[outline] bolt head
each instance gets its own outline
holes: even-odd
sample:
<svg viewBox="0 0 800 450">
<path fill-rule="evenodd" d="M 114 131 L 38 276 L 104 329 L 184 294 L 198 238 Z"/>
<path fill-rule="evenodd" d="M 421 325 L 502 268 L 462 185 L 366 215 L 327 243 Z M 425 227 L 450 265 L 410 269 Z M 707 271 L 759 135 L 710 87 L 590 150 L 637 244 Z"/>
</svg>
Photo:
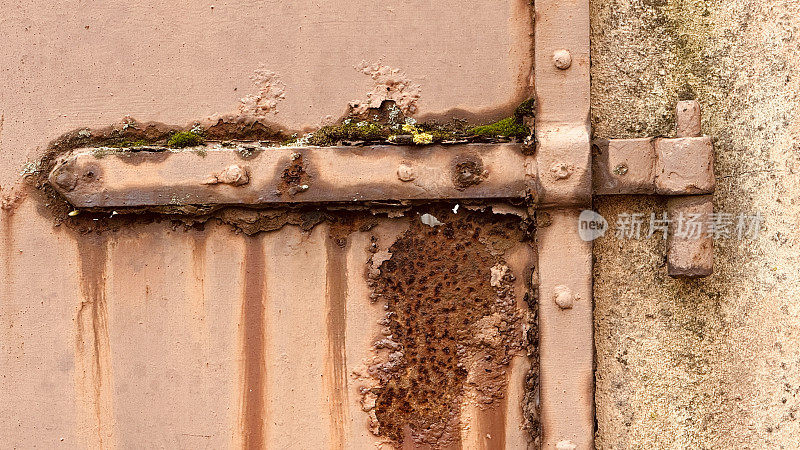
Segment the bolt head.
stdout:
<svg viewBox="0 0 800 450">
<path fill-rule="evenodd" d="M 416 178 L 416 174 L 414 168 L 409 165 L 405 164 L 401 164 L 398 168 L 397 175 L 400 180 L 404 182 L 408 182 L 412 181 Z"/>
<path fill-rule="evenodd" d="M 571 54 L 568 50 L 564 49 L 559 49 L 554 52 L 553 56 L 553 60 L 554 64 L 558 69 L 565 70 L 569 68 L 572 63 L 572 59 Z"/>
<path fill-rule="evenodd" d="M 574 171 L 574 167 L 569 164 L 561 162 L 556 162 L 551 165 L 550 170 L 551 173 L 556 180 L 564 180 L 570 178 L 570 177 Z"/>
<path fill-rule="evenodd" d="M 627 174 L 629 170 L 628 166 L 626 164 L 622 163 L 615 167 L 613 171 L 616 175 L 623 176 Z"/>
</svg>

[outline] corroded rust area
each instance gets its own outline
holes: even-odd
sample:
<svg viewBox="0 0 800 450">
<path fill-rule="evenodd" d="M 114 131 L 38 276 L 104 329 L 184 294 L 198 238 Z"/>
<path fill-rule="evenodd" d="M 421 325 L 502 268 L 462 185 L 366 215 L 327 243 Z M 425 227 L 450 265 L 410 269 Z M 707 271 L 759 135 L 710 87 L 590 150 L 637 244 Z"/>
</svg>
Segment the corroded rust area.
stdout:
<svg viewBox="0 0 800 450">
<path fill-rule="evenodd" d="M 365 403 L 373 403 L 373 432 L 399 443 L 410 440 L 439 448 L 458 443 L 463 425 L 460 419 L 460 407 L 465 402 L 472 402 L 482 409 L 503 406 L 508 382 L 506 369 L 512 357 L 524 350 L 523 321 L 511 286 L 516 277 L 505 263 L 503 253 L 527 237 L 519 218 L 474 212 L 453 213 L 444 208 L 432 208 L 412 216 L 410 228 L 389 248 L 390 258 L 382 262 L 378 270 L 370 273 L 376 300 L 385 302 L 384 336 L 374 346 L 388 356 L 369 370 L 379 384 L 365 393 Z M 430 213 L 440 225 L 428 226 L 420 218 Z M 496 436 L 495 442 L 502 442 L 502 436 Z"/>
</svg>

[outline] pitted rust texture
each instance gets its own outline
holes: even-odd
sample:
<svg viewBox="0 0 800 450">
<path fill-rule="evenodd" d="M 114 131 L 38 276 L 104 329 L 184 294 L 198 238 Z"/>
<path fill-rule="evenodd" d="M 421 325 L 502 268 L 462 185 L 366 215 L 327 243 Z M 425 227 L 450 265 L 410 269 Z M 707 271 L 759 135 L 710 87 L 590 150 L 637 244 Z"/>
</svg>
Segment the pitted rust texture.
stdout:
<svg viewBox="0 0 800 450">
<path fill-rule="evenodd" d="M 289 161 L 284 167 L 281 177 L 280 185 L 278 189 L 282 194 L 288 194 L 292 196 L 298 193 L 308 190 L 310 178 L 304 166 L 303 156 L 298 153 L 294 153 Z"/>
<path fill-rule="evenodd" d="M 482 182 L 486 175 L 486 171 L 484 167 L 483 162 L 478 156 L 472 155 L 465 155 L 457 157 L 453 162 L 452 179 L 454 184 L 458 189 L 462 190 L 478 184 Z"/>
<path fill-rule="evenodd" d="M 460 429 L 460 406 L 463 401 L 473 401 L 485 407 L 504 397 L 507 385 L 505 369 L 511 358 L 525 347 L 520 316 L 512 289 L 514 276 L 504 262 L 502 253 L 523 239 L 519 218 L 474 212 L 451 213 L 445 209 L 429 211 L 443 224 L 435 227 L 424 225 L 418 215 L 412 216 L 410 229 L 388 249 L 392 256 L 381 264 L 378 274 L 373 274 L 373 287 L 378 301 L 386 301 L 387 315 L 383 321 L 385 337 L 375 344 L 376 350 L 388 349 L 388 360 L 371 368 L 369 373 L 379 381 L 379 386 L 365 393 L 365 397 L 374 397 L 373 432 L 399 443 L 410 435 L 415 441 L 441 447 L 458 442 Z"/>
</svg>

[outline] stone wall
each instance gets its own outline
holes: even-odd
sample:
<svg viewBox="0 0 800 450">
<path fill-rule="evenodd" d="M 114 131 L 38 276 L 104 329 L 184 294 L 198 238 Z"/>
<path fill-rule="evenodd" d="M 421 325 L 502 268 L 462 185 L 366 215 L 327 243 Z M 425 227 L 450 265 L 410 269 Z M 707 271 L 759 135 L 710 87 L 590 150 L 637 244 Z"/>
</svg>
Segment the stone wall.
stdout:
<svg viewBox="0 0 800 450">
<path fill-rule="evenodd" d="M 620 240 L 613 233 L 595 243 L 595 293 L 597 448 L 796 448 L 800 433 L 797 417 L 800 404 L 800 275 L 800 206 L 800 114 L 800 71 L 800 2 L 769 0 L 597 0 L 592 2 L 592 84 L 594 134 L 599 137 L 639 137 L 673 133 L 676 100 L 696 97 L 704 108 L 704 131 L 715 138 L 717 191 L 714 210 L 733 214 L 758 212 L 765 218 L 757 240 L 716 240 L 716 275 L 701 281 L 674 281 L 666 275 L 664 243 L 660 239 Z M 660 212 L 666 203 L 654 198 L 596 199 L 595 206 L 613 225 L 619 213 Z"/>
</svg>

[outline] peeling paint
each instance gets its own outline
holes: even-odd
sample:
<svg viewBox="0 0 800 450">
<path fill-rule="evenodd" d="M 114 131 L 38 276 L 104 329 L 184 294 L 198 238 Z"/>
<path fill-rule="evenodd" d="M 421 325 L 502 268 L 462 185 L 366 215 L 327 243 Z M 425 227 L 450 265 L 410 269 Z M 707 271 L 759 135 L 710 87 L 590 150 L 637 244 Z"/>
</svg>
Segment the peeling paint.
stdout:
<svg viewBox="0 0 800 450">
<path fill-rule="evenodd" d="M 404 71 L 384 65 L 369 63 L 364 61 L 356 67 L 357 70 L 371 77 L 375 83 L 373 89 L 365 95 L 365 100 L 352 102 L 351 106 L 355 114 L 365 114 L 369 108 L 379 109 L 385 100 L 393 100 L 402 113 L 408 116 L 413 115 L 417 110 L 417 102 L 420 97 L 421 89 L 420 85 L 410 80 Z"/>
<path fill-rule="evenodd" d="M 254 117 L 262 118 L 278 112 L 277 108 L 279 102 L 285 98 L 285 85 L 278 74 L 269 70 L 263 65 L 257 69 L 251 77 L 251 79 L 258 88 L 257 94 L 249 94 L 240 100 L 239 113 L 243 115 L 251 115 Z"/>
</svg>

